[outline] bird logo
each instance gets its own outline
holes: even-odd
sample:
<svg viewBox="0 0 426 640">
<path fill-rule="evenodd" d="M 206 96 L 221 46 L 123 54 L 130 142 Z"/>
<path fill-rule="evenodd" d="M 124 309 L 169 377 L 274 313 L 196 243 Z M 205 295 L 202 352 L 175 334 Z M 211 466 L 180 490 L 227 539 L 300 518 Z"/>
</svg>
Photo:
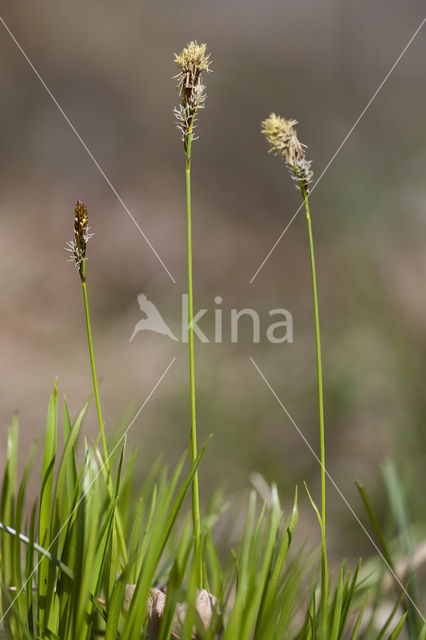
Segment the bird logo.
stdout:
<svg viewBox="0 0 426 640">
<path fill-rule="evenodd" d="M 173 340 L 178 342 L 178 339 L 171 330 L 167 324 L 163 319 L 156 306 L 142 293 L 138 295 L 138 302 L 140 309 L 146 316 L 146 318 L 141 319 L 135 326 L 133 333 L 129 341 L 129 344 L 138 332 L 148 330 L 156 332 L 167 336 Z"/>
</svg>

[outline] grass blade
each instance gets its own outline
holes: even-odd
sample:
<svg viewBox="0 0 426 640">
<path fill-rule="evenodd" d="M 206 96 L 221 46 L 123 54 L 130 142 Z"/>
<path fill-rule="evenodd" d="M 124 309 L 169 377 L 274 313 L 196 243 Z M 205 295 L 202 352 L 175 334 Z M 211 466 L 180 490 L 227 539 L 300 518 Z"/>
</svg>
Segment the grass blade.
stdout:
<svg viewBox="0 0 426 640">
<path fill-rule="evenodd" d="M 48 549 L 50 542 L 53 477 L 56 454 L 57 440 L 58 405 L 57 384 L 56 382 L 49 404 L 46 427 L 44 455 L 42 471 L 42 482 L 39 518 L 39 544 Z M 47 558 L 42 558 L 38 572 L 38 619 L 40 630 L 40 636 L 44 634 L 53 595 L 55 569 Z"/>
<path fill-rule="evenodd" d="M 396 640 L 400 634 L 404 625 L 408 613 L 407 612 L 403 614 L 403 615 L 388 638 L 388 640 Z"/>
</svg>

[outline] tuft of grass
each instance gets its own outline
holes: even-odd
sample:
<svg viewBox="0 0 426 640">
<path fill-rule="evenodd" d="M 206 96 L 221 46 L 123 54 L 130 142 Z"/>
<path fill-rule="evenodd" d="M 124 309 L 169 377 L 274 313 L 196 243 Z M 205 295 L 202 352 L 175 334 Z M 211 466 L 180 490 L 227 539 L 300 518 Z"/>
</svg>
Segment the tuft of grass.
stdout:
<svg viewBox="0 0 426 640">
<path fill-rule="evenodd" d="M 188 472 L 182 477 L 184 456 L 170 479 L 163 467 L 154 486 L 148 484 L 136 497 L 136 504 L 144 504 L 137 519 L 133 517 L 133 505 L 129 505 L 125 520 L 127 539 L 132 541 L 131 560 L 123 567 L 119 559 L 114 519 L 120 508 L 120 490 L 124 469 L 125 444 L 110 458 L 114 489 L 111 496 L 98 451 L 85 442 L 83 456 L 76 473 L 75 464 L 79 458 L 78 447 L 80 430 L 87 406 L 83 408 L 70 428 L 68 424 L 69 414 L 64 411 L 65 440 L 61 459 L 58 466 L 56 443 L 58 420 L 58 398 L 56 384 L 49 405 L 45 442 L 45 449 L 40 487 L 39 510 L 33 509 L 31 518 L 24 528 L 25 534 L 13 528 L 12 524 L 22 522 L 22 511 L 33 452 L 24 472 L 21 487 L 17 486 L 16 473 L 18 428 L 16 419 L 9 435 L 9 452 L 2 492 L 1 580 L 3 587 L 2 623 L 12 638 L 92 638 L 103 629 L 111 637 L 135 637 L 136 629 L 144 624 L 147 596 L 160 565 L 184 498 L 202 459 L 207 443 L 202 448 Z M 123 615 L 125 579 L 135 579 L 135 590 L 128 613 Z M 21 562 L 18 575 L 16 558 L 22 559 L 25 546 L 28 550 L 25 568 Z M 39 542 L 34 541 L 37 530 Z M 111 605 L 113 615 L 108 614 Z"/>
<path fill-rule="evenodd" d="M 141 486 L 135 482 L 135 464 L 126 465 L 125 438 L 111 450 L 110 464 L 113 493 L 109 491 L 108 479 L 101 471 L 102 460 L 95 445 L 91 447 L 82 437 L 87 404 L 71 422 L 68 410 L 63 412 L 64 448 L 52 449 L 58 423 L 58 396 L 56 385 L 49 406 L 44 458 L 39 487 L 39 496 L 30 512 L 26 506 L 34 449 L 30 454 L 19 484 L 17 475 L 18 425 L 16 417 L 9 433 L 9 447 L 2 491 L 0 537 L 2 599 L 1 620 L 8 638 L 16 640 L 40 639 L 87 640 L 105 636 L 108 640 L 192 638 L 195 627 L 199 638 L 305 640 L 322 637 L 323 620 L 318 604 L 321 591 L 306 548 L 297 541 L 297 490 L 292 509 L 282 507 L 276 486 L 271 487 L 269 501 L 260 501 L 255 492 L 251 492 L 241 540 L 219 552 L 215 533 L 218 520 L 235 519 L 235 508 L 220 495 L 211 502 L 202 520 L 203 578 L 211 607 L 201 617 L 197 551 L 184 501 L 205 452 L 206 443 L 186 470 L 184 455 L 172 473 L 156 462 Z M 406 623 L 403 598 L 397 599 L 384 624 L 378 625 L 378 605 L 392 601 L 362 575 L 360 562 L 352 573 L 343 563 L 334 586 L 331 582 L 325 637 L 329 640 L 397 638 Z M 114 522 L 118 513 L 121 518 L 129 559 L 124 563 L 117 552 L 117 536 Z M 167 589 L 159 615 L 150 604 L 161 586 Z M 123 490 L 131 492 L 132 499 L 124 499 Z M 46 542 L 41 546 L 40 530 Z"/>
</svg>

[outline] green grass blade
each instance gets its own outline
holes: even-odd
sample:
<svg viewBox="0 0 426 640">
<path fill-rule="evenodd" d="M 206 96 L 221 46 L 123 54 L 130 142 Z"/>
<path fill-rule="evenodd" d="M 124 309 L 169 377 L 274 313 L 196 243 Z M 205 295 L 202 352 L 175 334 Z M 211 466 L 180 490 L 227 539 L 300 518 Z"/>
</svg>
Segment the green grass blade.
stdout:
<svg viewBox="0 0 426 640">
<path fill-rule="evenodd" d="M 357 640 L 358 638 L 359 632 L 363 618 L 365 609 L 368 599 L 368 597 L 365 597 L 360 611 L 358 615 L 350 640 Z"/>
<path fill-rule="evenodd" d="M 16 554 L 15 543 L 13 539 L 3 533 L 0 534 L 1 582 L 3 589 L 4 601 L 2 605 L 2 611 L 9 610 L 4 623 L 10 634 L 18 638 L 20 633 L 20 620 L 21 599 L 19 596 L 17 601 L 10 597 L 9 589 L 19 587 L 22 577 L 16 573 L 15 560 Z M 8 431 L 6 461 L 3 482 L 0 509 L 0 519 L 7 525 L 13 526 L 15 521 L 15 501 L 17 490 L 18 437 L 18 418 L 16 414 Z M 11 601 L 15 602 L 11 608 Z"/>
<path fill-rule="evenodd" d="M 259 630 L 263 627 L 265 620 L 271 620 L 273 609 L 276 603 L 279 581 L 287 554 L 294 534 L 298 519 L 297 496 L 297 487 L 296 489 L 292 513 L 288 524 L 280 540 L 268 585 L 258 623 Z"/>
<path fill-rule="evenodd" d="M 159 640 L 167 640 L 170 638 L 176 606 L 181 589 L 185 574 L 185 570 L 188 562 L 192 546 L 191 531 L 191 524 L 188 517 L 182 533 L 182 534 L 176 557 L 171 570 L 167 586 L 167 596 L 165 609 L 160 628 Z"/>
<path fill-rule="evenodd" d="M 356 587 L 361 564 L 360 560 L 358 563 L 346 594 L 344 600 L 342 607 L 340 629 L 338 637 L 341 638 L 343 637 L 346 623 L 350 610 L 351 612 Z"/>
<path fill-rule="evenodd" d="M 131 571 L 131 578 L 132 582 L 136 582 L 141 571 L 143 562 L 145 558 L 146 550 L 148 545 L 149 537 L 157 510 L 157 506 L 158 490 L 157 486 L 154 486 L 151 502 L 150 510 L 146 524 L 144 528 L 140 544 L 139 551 L 137 555 Z"/>
<path fill-rule="evenodd" d="M 388 640 L 396 640 L 399 636 L 405 623 L 406 618 L 408 614 L 407 612 L 403 614 L 403 615 L 391 633 L 388 638 Z"/>
<path fill-rule="evenodd" d="M 339 580 L 336 590 L 336 598 L 335 598 L 333 615 L 329 640 L 338 640 L 339 636 L 339 632 L 341 619 L 343 598 L 343 586 L 344 568 L 342 567 L 340 571 Z"/>
<path fill-rule="evenodd" d="M 88 622 L 87 637 L 91 639 L 93 632 L 93 625 L 95 621 L 95 605 L 96 599 L 100 594 L 100 590 L 103 572 L 105 571 L 109 572 L 112 566 L 116 568 L 116 564 L 112 562 L 110 546 L 114 525 L 114 515 L 117 502 L 113 502 L 110 506 L 96 543 L 94 561 L 90 571 L 85 572 L 90 575 L 90 583 L 88 593 L 91 597 L 91 603 L 89 606 L 87 614 Z"/>
<path fill-rule="evenodd" d="M 108 611 L 108 617 L 106 625 L 105 640 L 117 640 L 119 632 L 119 628 L 122 608 L 125 596 L 126 585 L 129 578 L 129 567 L 127 567 L 116 582 L 111 598 L 110 605 Z"/>
<path fill-rule="evenodd" d="M 282 585 L 277 595 L 275 610 L 272 619 L 272 625 L 270 628 L 270 635 L 276 634 L 278 638 L 288 637 L 288 629 L 292 626 L 295 615 L 300 606 L 300 585 L 303 577 L 304 569 L 302 559 L 304 559 L 304 549 L 302 547 L 291 561 L 289 561 L 282 581 Z"/>
<path fill-rule="evenodd" d="M 29 530 L 29 543 L 27 548 L 25 572 L 26 578 L 26 599 L 27 621 L 28 628 L 33 636 L 35 632 L 34 623 L 34 607 L 35 607 L 33 599 L 33 580 L 32 576 L 34 568 L 34 544 L 36 523 L 35 525 L 37 505 L 35 504 L 32 510 L 31 514 Z"/>
<path fill-rule="evenodd" d="M 30 452 L 20 483 L 16 505 L 14 525 L 17 531 L 21 531 L 23 523 L 23 514 L 25 498 L 27 490 L 27 487 L 37 448 L 37 443 L 34 443 L 31 448 Z M 22 549 L 20 541 L 16 536 L 14 547 L 15 584 L 19 592 L 23 584 L 22 576 Z M 19 598 L 20 615 L 21 619 L 25 619 L 26 612 L 25 605 L 25 595 L 21 594 Z"/>
<path fill-rule="evenodd" d="M 181 468 L 181 463 L 175 472 L 160 504 L 159 512 L 156 516 L 153 525 L 150 547 L 146 554 L 130 607 L 129 614 L 124 627 L 121 640 L 130 640 L 139 634 L 144 619 L 149 588 L 155 571 L 185 496 L 204 455 L 210 437 L 200 450 L 173 502 L 170 506 Z"/>
<path fill-rule="evenodd" d="M 259 563 L 260 567 L 259 573 L 251 595 L 250 604 L 245 619 L 243 629 L 243 638 L 250 638 L 257 621 L 257 617 L 261 611 L 262 603 L 268 588 L 268 579 L 270 575 L 273 556 L 282 517 L 282 512 L 279 503 L 276 487 L 273 486 L 271 490 L 271 504 L 269 517 L 266 529 L 266 539 L 262 557 Z"/>
<path fill-rule="evenodd" d="M 14 600 L 16 594 L 15 590 L 11 592 L 3 587 L 3 595 L 6 609 L 10 607 L 10 611 L 13 612 L 13 625 L 5 623 L 5 627 L 7 630 L 7 635 L 14 640 L 34 640 L 34 636 L 31 635 L 27 627 L 25 619 L 21 617 L 19 610 L 15 607 Z M 0 626 L 0 638 L 4 637 L 2 633 L 3 629 Z"/>
<path fill-rule="evenodd" d="M 413 557 L 415 550 L 415 543 L 412 531 L 412 527 L 408 510 L 407 503 L 395 465 L 391 461 L 387 461 L 383 466 L 383 475 L 393 516 L 398 528 L 404 554 L 407 560 L 408 565 L 408 569 L 406 581 L 406 588 L 409 597 L 404 599 L 404 606 L 407 610 L 408 614 L 407 621 L 407 627 L 408 635 L 411 640 L 418 640 L 420 628 L 420 620 L 419 612 L 414 604 L 417 600 L 417 586 L 416 573 L 413 568 Z"/>
<path fill-rule="evenodd" d="M 75 579 L 73 585 L 73 593 L 72 597 L 73 607 L 73 632 L 72 637 L 81 639 L 85 638 L 88 629 L 87 610 L 89 599 L 90 582 L 96 550 L 97 529 L 98 519 L 98 509 L 101 507 L 99 498 L 94 491 L 84 497 L 78 508 L 78 516 L 76 519 L 76 556 Z"/>
<path fill-rule="evenodd" d="M 382 552 L 388 565 L 393 569 L 393 564 L 390 552 L 384 535 L 380 526 L 379 521 L 375 513 L 370 500 L 364 486 L 357 481 L 356 480 L 355 484 L 359 492 L 365 507 L 367 513 L 369 517 L 374 530 L 376 534 L 381 547 Z"/>
<path fill-rule="evenodd" d="M 143 529 L 145 512 L 145 500 L 142 495 L 137 501 L 131 532 L 129 550 L 129 558 L 136 558 L 138 549 L 140 545 L 140 542 Z M 134 559 L 129 565 L 131 573 L 129 578 L 135 582 L 140 570 L 141 564 L 137 568 L 137 563 Z"/>
<path fill-rule="evenodd" d="M 67 504 L 70 505 L 73 498 L 75 485 L 77 480 L 78 473 L 78 469 L 76 452 L 74 449 L 72 456 L 72 458 L 66 466 L 66 481 L 65 479 Z M 73 430 L 73 425 L 75 429 L 76 423 L 72 425 L 66 398 L 64 398 L 63 417 L 63 434 L 65 446 L 69 440 Z"/>
<path fill-rule="evenodd" d="M 420 632 L 419 639 L 417 640 L 426 640 L 426 623 L 424 623 Z"/>
<path fill-rule="evenodd" d="M 18 417 L 14 416 L 12 424 L 8 432 L 6 462 L 3 481 L 0 510 L 0 518 L 3 523 L 10 526 L 14 526 L 15 517 L 14 514 L 14 505 L 16 493 L 17 473 L 18 447 Z M 1 535 L 1 559 L 2 581 L 6 589 L 15 586 L 14 555 L 14 541 L 8 536 Z"/>
<path fill-rule="evenodd" d="M 208 444 L 212 436 L 210 435 L 200 449 L 198 454 L 175 499 L 165 525 L 162 536 L 161 543 L 161 554 L 163 551 L 171 530 L 182 504 L 184 498 L 188 489 L 192 482 L 205 453 Z"/>
<path fill-rule="evenodd" d="M 234 605 L 232 609 L 223 639 L 224 640 L 230 640 L 237 637 L 242 627 L 244 610 L 245 597 L 248 586 L 250 546 L 252 541 L 256 506 L 256 493 L 254 490 L 250 492 L 248 511 L 240 558 L 234 555 L 235 566 L 237 578 L 237 583 L 236 587 L 237 591 Z"/>
<path fill-rule="evenodd" d="M 378 636 L 377 635 L 377 640 L 382 640 L 397 611 L 400 606 L 403 599 L 403 593 L 398 599 L 393 608 L 390 614 L 386 620 Z"/>
<path fill-rule="evenodd" d="M 215 547 L 210 530 L 207 530 L 205 534 L 205 544 L 204 542 L 205 554 L 207 557 L 207 575 L 206 580 L 209 584 L 208 590 L 215 595 L 219 600 L 223 599 L 224 578 L 221 565 L 216 547 Z"/>
<path fill-rule="evenodd" d="M 53 479 L 57 442 L 58 405 L 57 384 L 56 382 L 50 401 L 48 411 L 46 429 L 44 455 L 42 471 L 42 482 L 39 519 L 39 544 L 48 549 L 51 540 L 50 535 L 51 530 L 52 498 Z M 53 594 L 55 569 L 47 558 L 42 558 L 38 572 L 38 620 L 42 636 L 46 625 Z"/>
<path fill-rule="evenodd" d="M 64 489 L 66 489 L 65 493 L 67 498 L 68 505 L 70 505 L 73 497 L 77 477 L 76 460 L 76 447 L 78 438 L 83 420 L 88 408 L 87 402 L 81 410 L 70 430 L 64 426 L 64 437 L 67 432 L 68 434 L 59 466 L 55 490 L 55 506 L 58 512 L 61 516 L 61 520 L 65 520 L 68 514 L 66 509 L 60 509 L 64 499 Z M 64 425 L 68 423 L 68 409 L 64 401 Z"/>
</svg>

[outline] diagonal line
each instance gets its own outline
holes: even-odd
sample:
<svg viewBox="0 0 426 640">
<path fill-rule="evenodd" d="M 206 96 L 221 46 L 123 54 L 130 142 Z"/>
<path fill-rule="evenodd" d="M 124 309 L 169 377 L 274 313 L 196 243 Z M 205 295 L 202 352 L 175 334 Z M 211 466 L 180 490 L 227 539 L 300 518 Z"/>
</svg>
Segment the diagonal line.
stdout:
<svg viewBox="0 0 426 640">
<path fill-rule="evenodd" d="M 250 360 L 269 389 L 297 431 L 316 460 L 324 470 L 329 480 L 334 487 L 345 504 L 379 555 L 407 598 L 411 603 L 426 624 L 426 619 L 421 612 L 390 565 L 362 522 L 334 480 L 325 467 L 324 468 L 319 457 L 280 399 L 252 357 L 250 355 Z"/>
<path fill-rule="evenodd" d="M 89 156 L 104 179 L 146 242 L 174 284 L 176 284 L 176 281 L 148 238 L 119 194 L 85 142 L 80 135 L 48 86 L 8 26 L 0 15 L 0 21 L 34 73 L 48 94 L 75 135 Z"/>
<path fill-rule="evenodd" d="M 377 96 L 392 73 L 426 22 L 426 16 L 425 16 L 389 70 L 382 81 L 372 95 L 364 108 L 361 112 L 348 132 L 322 171 L 310 190 L 311 195 L 338 155 L 345 144 Z M 303 207 L 304 203 L 302 203 L 281 233 L 256 271 L 250 280 L 251 285 L 258 275 L 297 216 L 300 211 Z"/>
<path fill-rule="evenodd" d="M 106 465 L 142 411 L 147 404 L 157 388 L 160 384 L 175 361 L 176 357 L 173 358 L 156 383 L 135 415 L 118 441 L 107 458 L 102 465 L 82 495 L 80 499 L 46 550 L 49 551 L 58 538 L 65 527 L 75 512 Z M 13 600 L 0 619 L 0 624 L 2 623 L 8 613 L 39 567 L 43 559 L 43 556 L 36 565 L 18 592 Z"/>
</svg>

